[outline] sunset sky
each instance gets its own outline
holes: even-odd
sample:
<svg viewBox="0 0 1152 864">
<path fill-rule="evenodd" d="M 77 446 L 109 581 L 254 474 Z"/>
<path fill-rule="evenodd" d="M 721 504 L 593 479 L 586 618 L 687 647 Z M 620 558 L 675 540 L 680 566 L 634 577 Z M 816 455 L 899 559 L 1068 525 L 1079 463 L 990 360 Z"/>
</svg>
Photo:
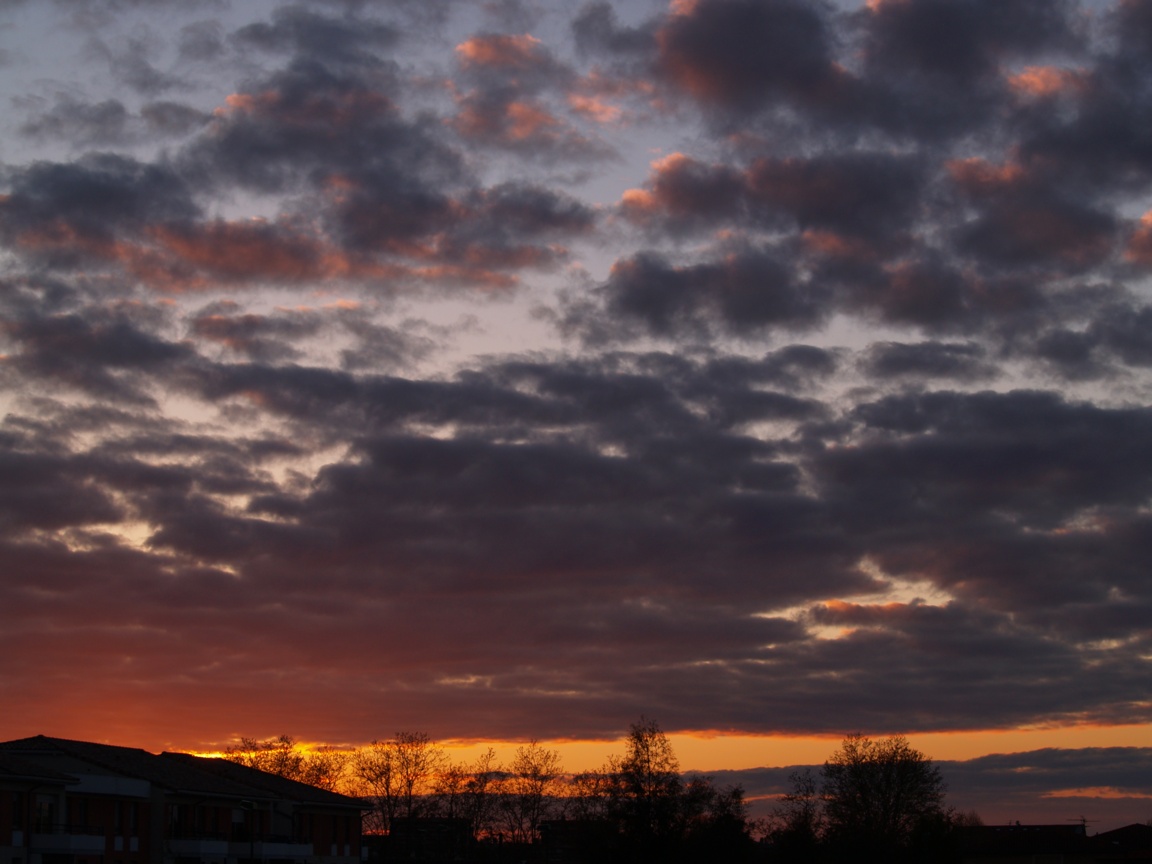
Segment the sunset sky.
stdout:
<svg viewBox="0 0 1152 864">
<path fill-rule="evenodd" d="M 569 741 L 569 767 L 593 767 L 641 714 L 674 733 L 684 767 L 725 771 L 820 763 L 845 732 L 901 733 L 949 766 L 945 778 L 991 821 L 1040 813 L 995 802 L 1046 801 L 1048 819 L 1144 820 L 1152 808 L 1152 0 L 625 0 L 572 4 L 538 0 L 0 0 L 0 740 L 41 733 L 156 749 L 218 749 L 242 735 L 355 745 L 410 729 L 452 741 Z M 769 789 L 780 778 L 747 774 L 749 789 Z"/>
</svg>

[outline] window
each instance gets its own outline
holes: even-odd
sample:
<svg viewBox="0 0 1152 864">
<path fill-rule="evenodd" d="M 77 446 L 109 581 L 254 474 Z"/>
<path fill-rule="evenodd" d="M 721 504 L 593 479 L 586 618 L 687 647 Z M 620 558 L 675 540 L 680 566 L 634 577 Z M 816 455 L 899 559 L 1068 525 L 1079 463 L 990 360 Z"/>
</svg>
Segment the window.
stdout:
<svg viewBox="0 0 1152 864">
<path fill-rule="evenodd" d="M 35 824 L 36 830 L 43 831 L 51 831 L 56 820 L 56 804 L 55 799 L 51 796 L 43 794 L 37 794 L 35 801 Z"/>
<path fill-rule="evenodd" d="M 80 798 L 70 798 L 68 801 L 68 816 L 67 821 L 69 825 L 80 827 L 86 827 L 88 823 L 88 800 Z"/>
</svg>

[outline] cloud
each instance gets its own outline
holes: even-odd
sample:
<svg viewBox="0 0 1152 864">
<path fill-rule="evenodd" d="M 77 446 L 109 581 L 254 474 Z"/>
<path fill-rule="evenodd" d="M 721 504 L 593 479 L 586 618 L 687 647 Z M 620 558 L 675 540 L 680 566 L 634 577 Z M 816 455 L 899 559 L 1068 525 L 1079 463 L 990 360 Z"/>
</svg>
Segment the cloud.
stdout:
<svg viewBox="0 0 1152 864">
<path fill-rule="evenodd" d="M 95 36 L 89 42 L 87 51 L 106 62 L 114 79 L 131 90 L 144 95 L 153 97 L 178 88 L 181 83 L 179 78 L 156 67 L 150 58 L 160 53 L 157 39 L 148 30 L 142 30 L 120 42 L 111 45 Z"/>
<path fill-rule="evenodd" d="M 712 330 L 736 334 L 751 333 L 773 326 L 803 328 L 816 325 L 821 318 L 820 289 L 816 286 L 795 284 L 787 268 L 767 249 L 738 249 L 720 260 L 679 267 L 661 256 L 644 252 L 614 265 L 608 279 L 600 289 L 605 309 L 603 316 L 586 306 L 574 305 L 568 310 L 565 325 L 593 340 L 625 336 L 637 330 L 663 336 L 684 332 L 707 334 Z"/>
<path fill-rule="evenodd" d="M 10 191 L 0 202 L 0 234 L 8 247 L 33 260 L 64 267 L 114 257 L 118 232 L 137 233 L 153 221 L 182 220 L 193 218 L 200 212 L 182 178 L 166 167 L 141 163 L 127 157 L 110 154 L 92 154 L 71 163 L 36 163 L 12 173 Z"/>
<path fill-rule="evenodd" d="M 922 0 L 918 2 L 886 0 L 870 4 L 866 13 L 868 35 L 867 54 L 869 63 L 886 70 L 912 70 L 924 76 L 973 84 L 996 73 L 1000 64 L 1009 58 L 1025 57 L 1057 47 L 1071 47 L 1074 34 L 1069 21 L 1070 3 L 1025 2 L 989 10 L 973 0 Z"/>
<path fill-rule="evenodd" d="M 400 36 L 394 27 L 378 20 L 353 15 L 337 18 L 314 12 L 301 5 L 287 5 L 274 10 L 271 22 L 257 22 L 242 27 L 231 35 L 231 41 L 241 50 L 254 48 L 274 52 L 281 52 L 322 63 L 330 67 L 351 67 L 378 64 L 374 51 L 391 47 Z M 197 29 L 198 45 L 205 41 Z M 214 52 L 216 42 L 206 42 Z"/>
<path fill-rule="evenodd" d="M 1102 747 L 1077 749 L 1050 748 L 1011 754 L 997 754 L 960 761 L 935 760 L 947 785 L 947 801 L 959 812 L 977 812 L 986 824 L 1051 824 L 1058 813 L 1068 812 L 1076 815 L 1062 818 L 1074 823 L 1087 818 L 1090 833 L 1110 830 L 1140 821 L 1146 806 L 1143 790 L 1137 778 L 1151 756 L 1147 747 Z M 820 766 L 789 766 L 709 773 L 718 784 L 740 784 L 756 808 L 770 812 L 778 797 L 793 792 L 792 774 L 807 767 L 818 773 Z M 829 741 L 829 756 L 835 748 L 835 742 Z"/>
<path fill-rule="evenodd" d="M 479 34 L 459 43 L 455 49 L 461 80 L 470 86 L 456 89 L 457 112 L 451 125 L 470 146 L 482 146 L 512 151 L 523 157 L 545 159 L 601 160 L 613 155 L 612 150 L 594 134 L 589 134 L 565 116 L 570 106 L 568 92 L 576 80 L 572 70 L 555 58 L 547 47 L 535 36 L 524 34 Z"/>
<path fill-rule="evenodd" d="M 985 360 L 983 349 L 979 345 L 967 343 L 945 343 L 929 342 L 916 344 L 896 343 L 882 343 L 871 346 L 865 362 L 870 375 L 879 378 L 949 378 L 971 381 L 995 377 L 998 373 L 996 367 Z"/>
<path fill-rule="evenodd" d="M 782 0 L 760 3 L 743 0 L 701 0 L 684 5 L 684 11 L 669 16 L 656 34 L 661 68 L 670 79 L 697 99 L 758 106 L 771 99 L 785 97 L 803 102 L 818 101 L 838 86 L 838 76 L 831 57 L 831 37 L 825 19 L 828 10 L 821 4 L 806 4 Z"/>
<path fill-rule="evenodd" d="M 62 138 L 75 142 L 81 146 L 115 144 L 125 141 L 128 113 L 123 104 L 112 99 L 93 105 L 78 102 L 68 96 L 60 96 L 52 108 L 21 126 L 21 133 L 31 138 Z"/>
<path fill-rule="evenodd" d="M 861 5 L 700 0 L 669 5 L 386 4 L 332 0 L 229 13 L 125 3 L 84 4 L 101 25 L 90 53 L 64 6 L 45 6 L 68 46 L 50 85 L 12 80 L 17 94 L 0 183 L 0 667 L 12 718 L 58 716 L 70 728 L 11 730 L 143 741 L 149 730 L 169 729 L 173 747 L 286 731 L 310 740 L 365 741 L 403 727 L 468 738 L 615 736 L 641 713 L 672 729 L 796 734 L 1147 723 L 1149 424 L 1149 305 L 1147 4 L 1018 3 L 991 11 L 967 0 L 888 0 Z M 1081 783 L 1063 768 L 1016 800 L 1125 783 L 1086 769 Z M 972 788 L 1015 767 L 1054 767 L 1063 756 L 1044 753 L 972 766 Z M 80 676 L 73 657 L 80 638 L 91 661 Z"/>
<path fill-rule="evenodd" d="M 299 352 L 291 343 L 317 334 L 321 328 L 319 317 L 315 313 L 291 311 L 274 316 L 262 316 L 249 313 L 235 315 L 234 304 L 220 304 L 206 308 L 191 322 L 192 332 L 198 337 L 218 343 L 232 351 L 255 361 L 271 362 L 299 358 Z"/>
<path fill-rule="evenodd" d="M 223 25 L 218 21 L 207 19 L 184 25 L 178 32 L 178 52 L 181 60 L 196 62 L 209 62 L 221 56 L 225 50 L 223 42 Z"/>
<path fill-rule="evenodd" d="M 615 9 L 608 2 L 591 2 L 585 4 L 571 22 L 571 26 L 577 48 L 588 53 L 601 53 L 621 55 L 650 53 L 655 47 L 655 37 L 651 27 L 623 27 L 619 25 Z"/>
</svg>

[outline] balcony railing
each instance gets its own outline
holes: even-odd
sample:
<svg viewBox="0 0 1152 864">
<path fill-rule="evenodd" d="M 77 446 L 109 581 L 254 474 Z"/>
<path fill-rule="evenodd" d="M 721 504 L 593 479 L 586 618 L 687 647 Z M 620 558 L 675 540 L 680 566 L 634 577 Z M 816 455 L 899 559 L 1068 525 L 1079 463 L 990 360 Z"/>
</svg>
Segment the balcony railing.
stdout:
<svg viewBox="0 0 1152 864">
<path fill-rule="evenodd" d="M 31 839 L 31 845 L 34 850 L 40 853 L 101 854 L 105 851 L 106 841 L 104 829 L 96 826 L 59 823 L 49 823 L 39 822 L 34 826 Z"/>
<path fill-rule="evenodd" d="M 277 834 L 260 832 L 252 833 L 238 827 L 231 833 L 230 838 L 233 842 L 239 843 L 244 842 L 257 842 L 297 844 L 309 844 L 313 842 L 312 837 L 305 832 L 295 832 L 291 834 Z"/>
<path fill-rule="evenodd" d="M 314 855 L 314 848 L 310 842 L 293 839 L 287 836 L 264 835 L 247 840 L 233 842 L 229 844 L 229 854 L 239 859 L 261 860 L 291 858 L 306 858 Z"/>
<path fill-rule="evenodd" d="M 235 838 L 226 833 L 209 831 L 194 829 L 172 829 L 169 835 L 171 839 L 194 840 L 218 840 L 227 841 Z"/>
<path fill-rule="evenodd" d="M 171 837 L 169 841 L 169 847 L 172 854 L 178 857 L 188 857 L 195 858 L 216 857 L 223 858 L 228 856 L 230 844 L 226 835 L 220 834 L 202 834 L 194 836 Z"/>
<path fill-rule="evenodd" d="M 67 835 L 105 836 L 105 831 L 104 827 L 69 823 L 51 823 L 41 820 L 35 820 L 32 830 L 34 834 L 53 835 Z"/>
</svg>

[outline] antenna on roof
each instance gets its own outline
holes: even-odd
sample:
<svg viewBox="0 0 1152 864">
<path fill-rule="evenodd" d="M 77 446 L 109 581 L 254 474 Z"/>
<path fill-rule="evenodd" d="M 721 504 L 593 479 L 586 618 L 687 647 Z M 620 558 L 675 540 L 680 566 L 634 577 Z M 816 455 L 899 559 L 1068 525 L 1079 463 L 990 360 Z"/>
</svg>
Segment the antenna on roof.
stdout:
<svg viewBox="0 0 1152 864">
<path fill-rule="evenodd" d="M 1086 827 L 1088 824 L 1097 822 L 1099 820 L 1089 820 L 1084 816 L 1082 815 L 1078 817 L 1065 818 L 1065 821 L 1074 822 L 1079 822 L 1086 832 Z"/>
</svg>

